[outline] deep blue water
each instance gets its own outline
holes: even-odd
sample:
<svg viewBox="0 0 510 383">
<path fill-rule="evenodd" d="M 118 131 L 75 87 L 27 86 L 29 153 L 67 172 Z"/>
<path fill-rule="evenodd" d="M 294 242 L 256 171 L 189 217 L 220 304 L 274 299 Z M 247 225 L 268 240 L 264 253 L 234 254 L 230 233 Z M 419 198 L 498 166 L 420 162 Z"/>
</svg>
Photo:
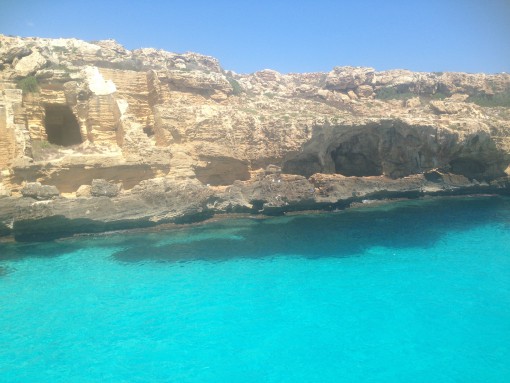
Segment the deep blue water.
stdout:
<svg viewBox="0 0 510 383">
<path fill-rule="evenodd" d="M 0 382 L 21 382 L 258 382 L 510 382 L 510 198 L 493 197 L 489 198 L 449 198 L 398 203 L 381 207 L 328 214 L 260 219 L 239 219 L 159 232 L 124 233 L 84 237 L 39 244 L 0 244 Z"/>
</svg>

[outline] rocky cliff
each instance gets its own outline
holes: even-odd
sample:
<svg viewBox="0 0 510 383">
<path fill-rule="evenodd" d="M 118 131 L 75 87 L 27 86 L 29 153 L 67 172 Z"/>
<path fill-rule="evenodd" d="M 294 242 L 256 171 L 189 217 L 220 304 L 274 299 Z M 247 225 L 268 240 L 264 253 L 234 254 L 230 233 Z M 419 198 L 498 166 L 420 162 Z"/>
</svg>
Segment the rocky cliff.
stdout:
<svg viewBox="0 0 510 383">
<path fill-rule="evenodd" d="M 19 38 L 0 35 L 0 235 L 13 235 L 20 240 L 55 237 L 76 233 L 199 220 L 221 213 L 247 213 L 280 214 L 292 210 L 335 209 L 372 199 L 470 193 L 507 193 L 510 189 L 510 74 L 418 73 L 402 70 L 378 72 L 371 68 L 337 67 L 328 73 L 281 74 L 271 69 L 242 75 L 223 69 L 215 58 L 192 53 L 178 54 L 152 49 L 127 50 L 112 40 L 86 42 L 74 39 Z"/>
</svg>

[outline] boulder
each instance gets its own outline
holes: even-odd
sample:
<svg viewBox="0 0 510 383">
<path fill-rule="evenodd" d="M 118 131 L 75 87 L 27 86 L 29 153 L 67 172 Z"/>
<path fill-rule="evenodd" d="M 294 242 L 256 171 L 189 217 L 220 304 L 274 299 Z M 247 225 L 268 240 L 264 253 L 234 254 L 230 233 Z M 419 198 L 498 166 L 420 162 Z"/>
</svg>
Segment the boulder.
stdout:
<svg viewBox="0 0 510 383">
<path fill-rule="evenodd" d="M 92 182 L 90 192 L 91 195 L 96 197 L 103 196 L 110 197 L 114 197 L 118 195 L 119 191 L 119 187 L 115 184 L 107 181 L 103 179 L 93 179 Z"/>
<path fill-rule="evenodd" d="M 0 61 L 4 62 L 5 63 L 11 63 L 16 59 L 21 59 L 21 58 L 29 55 L 32 53 L 31 49 L 25 46 L 15 46 L 10 49 L 6 52 L 2 54 L 2 58 L 1 56 Z"/>
<path fill-rule="evenodd" d="M 47 61 L 38 51 L 31 51 L 33 52 L 29 55 L 21 58 L 16 64 L 14 68 L 17 75 L 21 77 L 25 77 L 31 75 L 33 75 L 36 71 L 40 69 L 46 65 Z"/>
<path fill-rule="evenodd" d="M 48 200 L 53 199 L 59 196 L 60 194 L 56 186 L 52 185 L 43 185 L 39 182 L 31 182 L 26 184 L 21 190 L 21 194 L 25 197 L 33 198 L 39 200 Z"/>
<path fill-rule="evenodd" d="M 90 197 L 91 195 L 91 185 L 81 185 L 76 192 L 76 197 Z"/>
</svg>

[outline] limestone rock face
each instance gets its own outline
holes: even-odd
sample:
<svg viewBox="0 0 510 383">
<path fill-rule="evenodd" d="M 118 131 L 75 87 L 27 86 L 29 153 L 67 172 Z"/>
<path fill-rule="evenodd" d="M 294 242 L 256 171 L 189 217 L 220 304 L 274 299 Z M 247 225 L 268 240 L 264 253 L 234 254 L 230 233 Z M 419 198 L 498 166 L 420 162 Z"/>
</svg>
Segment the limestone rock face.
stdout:
<svg viewBox="0 0 510 383">
<path fill-rule="evenodd" d="M 229 93 L 232 91 L 232 87 L 223 75 L 216 73 L 210 73 L 196 72 L 196 73 L 177 70 L 174 70 L 166 72 L 166 78 L 169 84 L 176 89 L 191 90 L 206 90 L 212 91 L 217 90 L 225 93 Z"/>
<path fill-rule="evenodd" d="M 494 142 L 486 132 L 472 132 L 460 137 L 458 132 L 446 128 L 442 129 L 424 125 L 418 127 L 407 125 L 406 121 L 381 120 L 374 125 L 370 122 L 360 126 L 338 126 L 317 128 L 310 140 L 297 155 L 288 157 L 283 166 L 283 171 L 298 174 L 308 177 L 315 173 L 332 173 L 347 176 L 387 176 L 395 179 L 439 168 L 476 179 L 493 179 L 504 175 L 508 159 L 507 154 L 494 150 Z"/>
<path fill-rule="evenodd" d="M 223 69 L 216 58 L 195 53 L 174 53 L 148 48 L 129 51 L 113 40 L 87 42 L 75 39 L 20 38 L 0 35 L 0 235 L 12 233 L 18 238 L 31 238 L 47 231 L 64 234 L 170 222 L 188 222 L 227 212 L 280 214 L 286 211 L 343 207 L 370 198 L 482 192 L 506 193 L 510 183 L 510 74 L 420 73 L 400 69 L 385 71 L 359 67 L 335 67 L 329 72 L 283 74 L 268 68 L 248 75 Z M 18 89 L 19 80 L 34 75 L 38 89 Z"/>
<path fill-rule="evenodd" d="M 117 91 L 116 87 L 112 80 L 105 80 L 97 67 L 89 66 L 85 68 L 84 67 L 84 71 L 90 92 L 98 96 L 104 96 L 112 94 Z"/>
</svg>

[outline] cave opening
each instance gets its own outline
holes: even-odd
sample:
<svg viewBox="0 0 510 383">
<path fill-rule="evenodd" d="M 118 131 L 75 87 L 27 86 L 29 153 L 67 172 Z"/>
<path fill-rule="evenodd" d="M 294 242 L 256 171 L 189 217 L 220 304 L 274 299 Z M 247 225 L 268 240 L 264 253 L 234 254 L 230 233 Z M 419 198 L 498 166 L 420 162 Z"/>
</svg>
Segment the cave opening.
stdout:
<svg viewBox="0 0 510 383">
<path fill-rule="evenodd" d="M 480 161 L 476 159 L 472 158 L 464 157 L 454 159 L 449 163 L 452 173 L 457 174 L 463 175 L 471 179 L 476 178 L 482 177 L 486 169 L 485 165 Z"/>
<path fill-rule="evenodd" d="M 306 155 L 289 160 L 284 162 L 282 168 L 282 173 L 293 174 L 298 174 L 308 178 L 309 177 L 314 174 L 323 172 L 323 166 L 321 165 L 319 157 L 315 154 L 306 154 Z"/>
<path fill-rule="evenodd" d="M 383 174 L 382 165 L 378 154 L 377 139 L 368 135 L 364 135 L 363 137 L 355 136 L 349 140 L 343 142 L 334 149 L 330 153 L 335 169 L 335 173 L 347 176 L 355 176 L 359 177 L 372 176 L 379 176 Z"/>
<path fill-rule="evenodd" d="M 63 146 L 70 146 L 82 143 L 83 141 L 80 131 L 80 127 L 76 118 L 69 106 L 65 105 L 58 105 L 50 104 L 45 106 L 45 128 L 48 140 L 52 144 Z"/>
</svg>

